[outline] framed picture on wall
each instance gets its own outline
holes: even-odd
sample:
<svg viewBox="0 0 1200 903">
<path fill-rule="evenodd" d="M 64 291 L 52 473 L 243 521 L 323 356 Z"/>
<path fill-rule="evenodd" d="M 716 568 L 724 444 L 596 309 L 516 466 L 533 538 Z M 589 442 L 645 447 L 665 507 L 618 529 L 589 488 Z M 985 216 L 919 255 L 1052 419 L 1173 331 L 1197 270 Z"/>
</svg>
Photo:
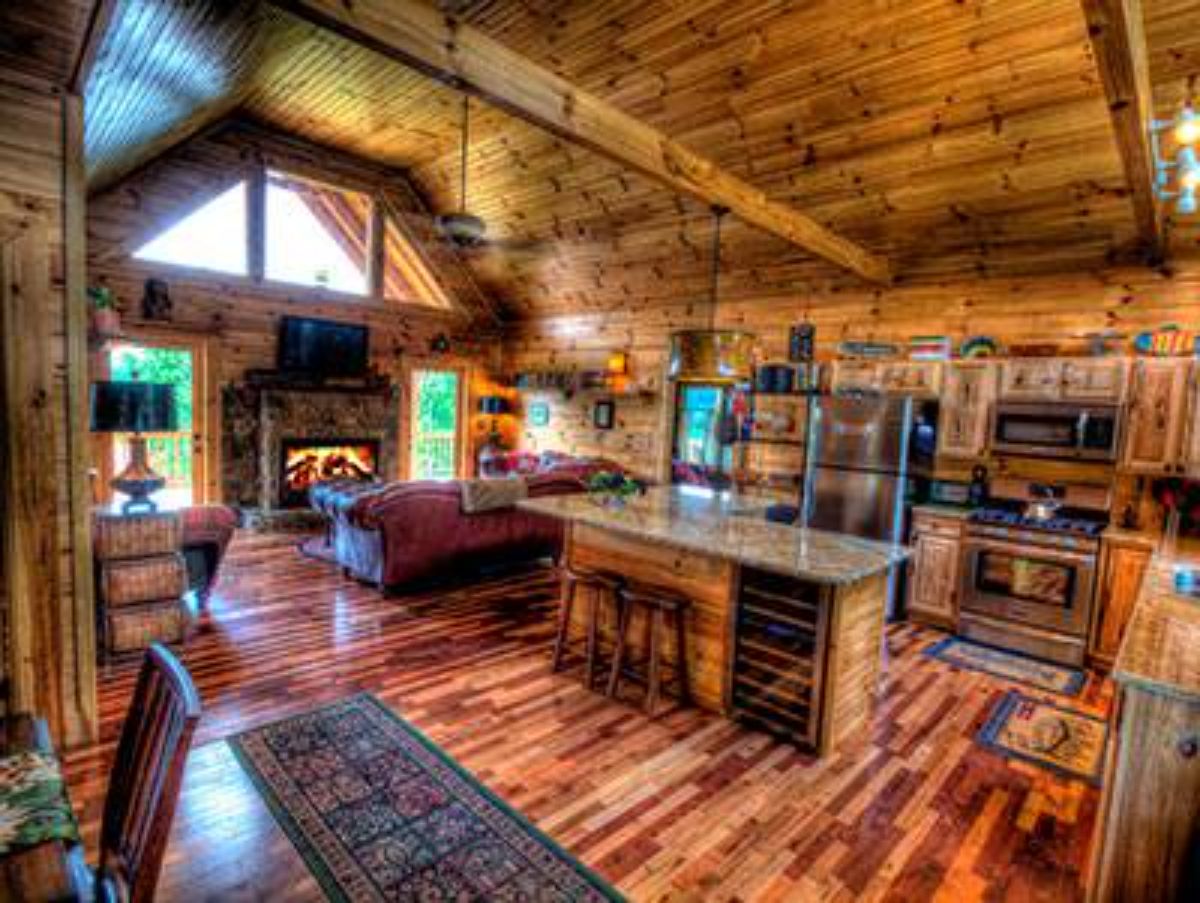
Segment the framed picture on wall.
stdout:
<svg viewBox="0 0 1200 903">
<path fill-rule="evenodd" d="M 595 403 L 593 407 L 593 423 L 595 428 L 603 430 L 609 430 L 613 428 L 615 423 L 615 403 L 611 400 L 602 400 Z"/>
<path fill-rule="evenodd" d="M 544 427 L 549 424 L 550 416 L 549 405 L 545 402 L 531 402 L 528 407 L 528 417 L 529 425 L 533 427 Z"/>
</svg>

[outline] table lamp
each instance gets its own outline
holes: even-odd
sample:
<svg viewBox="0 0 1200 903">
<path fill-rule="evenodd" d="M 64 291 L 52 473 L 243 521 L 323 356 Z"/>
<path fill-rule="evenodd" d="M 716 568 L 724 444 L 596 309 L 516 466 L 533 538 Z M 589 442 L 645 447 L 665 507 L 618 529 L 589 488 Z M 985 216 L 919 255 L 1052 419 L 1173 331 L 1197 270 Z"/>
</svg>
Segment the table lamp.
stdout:
<svg viewBox="0 0 1200 903">
<path fill-rule="evenodd" d="M 144 432 L 171 432 L 177 429 L 177 421 L 173 386 L 169 384 L 115 381 L 109 382 L 94 382 L 91 387 L 91 431 L 98 433 L 129 433 L 130 459 L 126 468 L 112 480 L 112 487 L 129 497 L 122 507 L 123 514 L 142 509 L 152 512 L 158 509 L 150 496 L 164 487 L 166 480 L 150 469 Z"/>
</svg>

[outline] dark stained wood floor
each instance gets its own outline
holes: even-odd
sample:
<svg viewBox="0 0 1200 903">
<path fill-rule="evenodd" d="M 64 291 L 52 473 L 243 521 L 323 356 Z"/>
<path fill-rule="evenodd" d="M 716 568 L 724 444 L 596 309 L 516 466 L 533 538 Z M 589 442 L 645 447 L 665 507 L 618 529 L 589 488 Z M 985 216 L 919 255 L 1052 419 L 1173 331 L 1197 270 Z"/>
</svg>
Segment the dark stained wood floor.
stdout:
<svg viewBox="0 0 1200 903">
<path fill-rule="evenodd" d="M 989 753 L 971 739 L 994 702 L 1012 685 L 986 675 L 956 671 L 919 653 L 939 634 L 905 625 L 890 628 L 882 701 L 871 732 L 856 747 L 820 762 L 768 737 L 694 710 L 673 711 L 651 721 L 634 708 L 585 691 L 570 674 L 547 673 L 556 586 L 546 572 L 506 577 L 463 588 L 392 600 L 343 579 L 335 567 L 299 556 L 296 537 L 239 535 L 220 581 L 184 658 L 201 691 L 206 710 L 188 772 L 160 889 L 162 900 L 320 900 L 317 886 L 221 740 L 232 733 L 366 689 L 413 722 L 554 838 L 634 900 L 954 900 L 1077 900 L 1098 798 L 1095 789 Z M 128 662 L 102 671 L 103 743 L 67 757 L 70 786 L 93 855 L 109 759 L 137 666 Z M 1105 714 L 1111 701 L 1108 683 L 1093 679 L 1080 704 Z"/>
</svg>

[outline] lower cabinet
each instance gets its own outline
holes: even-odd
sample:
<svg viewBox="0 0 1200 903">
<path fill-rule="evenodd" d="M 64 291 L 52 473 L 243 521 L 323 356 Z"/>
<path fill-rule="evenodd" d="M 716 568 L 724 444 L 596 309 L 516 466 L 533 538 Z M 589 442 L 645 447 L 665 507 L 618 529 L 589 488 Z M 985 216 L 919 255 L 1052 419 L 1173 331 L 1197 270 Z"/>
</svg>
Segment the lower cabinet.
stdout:
<svg viewBox="0 0 1200 903">
<path fill-rule="evenodd" d="M 962 518 L 951 515 L 942 515 L 918 508 L 913 515 L 912 545 L 915 551 L 910 563 L 907 604 L 908 614 L 912 620 L 954 630 L 957 626 L 958 615 L 961 550 L 965 522 Z"/>
<path fill-rule="evenodd" d="M 1112 667 L 1154 549 L 1151 542 L 1139 536 L 1113 535 L 1102 538 L 1099 571 L 1088 651 L 1091 664 L 1107 669 Z"/>
</svg>

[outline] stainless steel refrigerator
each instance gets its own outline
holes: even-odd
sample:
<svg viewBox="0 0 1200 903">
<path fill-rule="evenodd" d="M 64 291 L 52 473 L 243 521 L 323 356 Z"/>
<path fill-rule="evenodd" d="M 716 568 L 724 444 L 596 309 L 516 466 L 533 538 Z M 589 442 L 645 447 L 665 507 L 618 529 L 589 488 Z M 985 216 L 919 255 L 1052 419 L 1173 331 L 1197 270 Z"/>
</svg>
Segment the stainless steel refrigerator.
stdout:
<svg viewBox="0 0 1200 903">
<path fill-rule="evenodd" d="M 936 443 L 936 406 L 916 405 L 910 397 L 828 396 L 813 400 L 811 427 L 801 523 L 810 527 L 896 543 L 903 542 L 906 526 L 906 505 L 914 489 L 914 477 L 926 475 Z M 899 612 L 899 571 L 897 567 L 889 580 L 888 618 L 893 620 Z"/>
</svg>

